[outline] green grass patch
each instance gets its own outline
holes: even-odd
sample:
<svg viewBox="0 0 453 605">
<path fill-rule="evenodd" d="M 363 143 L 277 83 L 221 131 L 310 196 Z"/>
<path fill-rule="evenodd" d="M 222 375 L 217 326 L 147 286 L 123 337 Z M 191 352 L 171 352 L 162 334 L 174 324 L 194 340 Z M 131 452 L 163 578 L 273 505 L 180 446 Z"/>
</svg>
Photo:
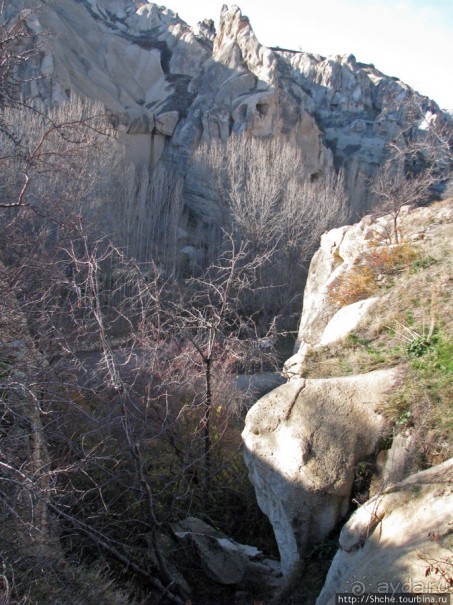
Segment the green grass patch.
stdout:
<svg viewBox="0 0 453 605">
<path fill-rule="evenodd" d="M 328 293 L 331 304 L 338 308 L 372 295 L 378 299 L 367 319 L 342 341 L 325 347 L 316 347 L 307 357 L 303 374 L 306 378 L 326 378 L 356 374 L 397 366 L 401 372 L 401 381 L 380 410 L 396 432 L 410 430 L 417 438 L 417 444 L 422 466 L 442 462 L 453 455 L 453 350 L 452 331 L 453 304 L 451 294 L 452 276 L 451 255 L 451 234 L 447 228 L 443 228 L 415 243 L 406 242 L 396 246 L 372 245 L 348 271 L 342 274 L 329 286 Z"/>
</svg>

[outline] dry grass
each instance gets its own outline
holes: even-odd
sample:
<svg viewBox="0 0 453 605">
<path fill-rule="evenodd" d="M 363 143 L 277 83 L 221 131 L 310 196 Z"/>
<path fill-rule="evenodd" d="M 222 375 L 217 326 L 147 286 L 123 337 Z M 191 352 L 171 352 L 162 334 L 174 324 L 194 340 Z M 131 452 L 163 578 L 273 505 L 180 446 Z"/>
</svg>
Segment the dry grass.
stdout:
<svg viewBox="0 0 453 605">
<path fill-rule="evenodd" d="M 420 252 L 412 244 L 404 243 L 399 245 L 387 246 L 373 246 L 363 256 L 359 264 L 355 265 L 351 270 L 343 274 L 328 287 L 328 296 L 335 305 L 342 307 L 370 297 L 389 284 L 389 278 L 403 271 L 420 258 Z"/>
<path fill-rule="evenodd" d="M 379 297 L 368 320 L 340 343 L 315 349 L 308 357 L 304 373 L 305 377 L 326 377 L 362 373 L 399 364 L 406 378 L 381 411 L 393 425 L 411 428 L 420 435 L 420 453 L 430 465 L 444 460 L 453 454 L 453 354 L 452 323 L 453 311 L 452 292 L 453 278 L 451 254 L 452 228 L 447 220 L 440 220 L 426 229 L 430 236 L 414 243 L 397 246 L 373 247 L 353 269 L 331 288 L 330 294 L 337 305 L 341 306 L 372 295 Z M 435 208 L 446 208 L 452 203 L 440 202 Z M 412 232 L 423 225 L 411 224 Z"/>
</svg>

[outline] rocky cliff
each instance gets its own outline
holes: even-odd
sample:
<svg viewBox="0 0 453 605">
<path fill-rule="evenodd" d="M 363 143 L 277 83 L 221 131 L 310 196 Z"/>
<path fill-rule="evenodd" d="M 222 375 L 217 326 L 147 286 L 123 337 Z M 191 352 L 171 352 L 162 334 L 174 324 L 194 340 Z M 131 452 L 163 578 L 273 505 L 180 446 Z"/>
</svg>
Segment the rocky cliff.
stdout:
<svg viewBox="0 0 453 605">
<path fill-rule="evenodd" d="M 416 137 L 419 127 L 412 124 L 414 103 L 431 116 L 439 112 L 438 105 L 416 93 L 401 81 L 384 75 L 373 66 L 359 63 L 352 55 L 327 58 L 305 52 L 267 48 L 259 43 L 248 20 L 236 6 L 222 8 L 218 32 L 208 20 L 191 28 L 170 10 L 151 3 L 137 3 L 131 0 L 65 0 L 40 4 L 34 13 L 29 10 L 34 0 L 21 0 L 8 9 L 13 15 L 22 7 L 29 30 L 35 34 L 46 33 L 40 38 L 41 52 L 27 63 L 28 96 L 47 105 L 64 102 L 73 94 L 101 101 L 115 114 L 131 159 L 146 165 L 156 163 L 160 157 L 185 171 L 185 161 L 200 142 L 227 139 L 231 134 L 246 132 L 262 139 L 280 135 L 303 149 L 307 174 L 315 178 L 335 166 L 346 165 L 350 187 L 356 186 L 360 174 L 371 175 L 382 161 L 386 143 L 411 129 Z M 192 195 L 204 197 L 191 182 Z"/>
<path fill-rule="evenodd" d="M 380 593 L 391 594 L 404 592 L 421 593 L 448 593 L 451 589 L 451 550 L 453 543 L 451 528 L 451 521 L 453 458 L 440 465 L 418 473 L 386 490 L 366 503 L 354 513 L 342 529 L 339 541 L 340 548 L 332 563 L 324 586 L 316 605 L 334 604 L 336 593 Z"/>
<path fill-rule="evenodd" d="M 331 603 L 335 592 L 363 591 L 378 592 L 378 583 L 393 580 L 401 586 L 420 581 L 420 591 L 437 590 L 443 577 L 432 578 L 432 584 L 423 579 L 433 560 L 439 560 L 448 577 L 451 552 L 446 541 L 451 532 L 444 523 L 446 509 L 452 505 L 451 470 L 452 441 L 451 426 L 451 258 L 453 199 L 422 208 L 403 207 L 398 219 L 399 244 L 393 244 L 393 216 L 367 217 L 355 225 L 341 227 L 325 234 L 310 266 L 295 354 L 284 366 L 289 382 L 263 397 L 249 410 L 243 435 L 246 462 L 261 508 L 272 521 L 281 556 L 283 570 L 287 575 L 350 512 L 352 494 L 361 507 L 354 514 L 341 532 L 340 547 L 318 603 Z M 438 468 L 406 478 L 416 470 L 445 462 Z M 383 570 L 379 576 L 370 570 Z"/>
</svg>

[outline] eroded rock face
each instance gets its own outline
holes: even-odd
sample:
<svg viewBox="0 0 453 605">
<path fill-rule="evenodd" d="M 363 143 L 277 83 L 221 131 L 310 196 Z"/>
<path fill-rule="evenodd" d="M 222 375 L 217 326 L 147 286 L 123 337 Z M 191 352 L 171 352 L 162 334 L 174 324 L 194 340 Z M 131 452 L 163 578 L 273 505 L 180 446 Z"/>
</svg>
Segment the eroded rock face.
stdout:
<svg viewBox="0 0 453 605">
<path fill-rule="evenodd" d="M 287 574 L 312 542 L 321 541 L 347 511 L 355 465 L 374 450 L 379 438 L 383 420 L 377 412 L 398 385 L 400 368 L 353 376 L 307 379 L 303 377 L 307 371 L 307 354 L 314 350 L 320 353 L 323 347 L 339 341 L 375 314 L 383 313 L 383 306 L 390 304 L 385 288 L 376 291 L 375 297 L 352 303 L 341 309 L 329 294 L 329 285 L 355 268 L 370 249 L 389 251 L 393 246 L 390 241 L 392 217 L 388 215 L 374 219 L 368 215 L 357 224 L 332 230 L 323 236 L 320 248 L 313 258 L 308 276 L 296 353 L 285 365 L 285 372 L 291 379 L 287 384 L 271 392 L 256 403 L 249 412 L 243 436 L 246 447 L 245 457 L 260 506 L 271 520 L 280 549 L 283 570 Z M 447 201 L 424 208 L 403 207 L 398 218 L 400 232 L 406 242 L 418 242 L 427 255 L 434 250 L 443 255 L 451 238 L 452 202 Z M 378 473 L 371 486 L 372 492 L 379 494 L 392 483 L 399 482 L 413 472 L 416 443 L 412 432 L 394 435 L 392 449 L 377 456 Z M 339 584 L 334 592 L 344 591 L 345 585 Z"/>
<path fill-rule="evenodd" d="M 410 88 L 399 80 L 385 76 L 372 65 L 359 63 L 353 55 L 346 55 L 326 58 L 306 53 L 295 53 L 281 52 L 282 57 L 291 70 L 293 76 L 310 95 L 316 107 L 319 120 L 325 130 L 325 136 L 336 157 L 347 163 L 354 158 L 361 170 L 369 171 L 370 164 L 379 164 L 386 141 L 398 135 L 401 123 L 407 120 L 406 109 L 401 102 L 404 98 L 408 99 L 411 93 Z"/>
<path fill-rule="evenodd" d="M 349 592 L 355 594 L 405 592 L 430 593 L 447 592 L 451 589 L 445 576 L 431 568 L 431 563 L 437 569 L 449 572 L 453 542 L 450 524 L 453 505 L 453 458 L 445 463 L 414 475 L 379 494 L 367 502 L 354 513 L 343 528 L 339 540 L 340 548 L 334 559 L 322 591 L 316 605 L 330 605 L 335 603 L 335 594 Z"/>
<path fill-rule="evenodd" d="M 348 511 L 350 494 L 353 482 L 355 465 L 374 450 L 383 429 L 383 418 L 375 411 L 384 400 L 399 376 L 396 370 L 384 370 L 358 376 L 308 380 L 302 379 L 294 380 L 276 389 L 258 401 L 248 413 L 244 430 L 245 458 L 260 507 L 271 520 L 280 552 L 283 572 L 287 574 L 311 545 L 323 539 Z"/>
<path fill-rule="evenodd" d="M 288 378 L 299 378 L 304 372 L 304 366 L 307 354 L 314 349 L 340 340 L 357 328 L 360 323 L 370 317 L 378 298 L 371 297 L 340 308 L 329 294 L 329 288 L 337 281 L 343 278 L 360 263 L 364 255 L 373 248 L 377 250 L 389 248 L 392 230 L 392 215 L 378 217 L 366 216 L 356 224 L 333 229 L 322 236 L 320 246 L 312 259 L 305 289 L 300 325 L 293 356 L 285 362 L 283 374 Z M 439 224 L 451 222 L 453 215 L 452 204 L 420 208 L 402 207 L 398 220 L 399 229 L 406 241 L 416 241 L 431 236 L 430 231 L 437 229 Z"/>
<path fill-rule="evenodd" d="M 161 157 L 178 165 L 185 173 L 188 158 L 199 143 L 226 139 L 233 134 L 245 132 L 263 138 L 282 136 L 302 148 L 307 173 L 314 177 L 332 170 L 335 162 L 347 166 L 349 186 L 353 189 L 360 174 L 371 174 L 381 162 L 386 143 L 407 128 L 409 117 L 403 102 L 412 98 L 434 114 L 440 112 L 435 103 L 419 96 L 399 80 L 387 77 L 372 66 L 358 63 L 352 55 L 326 58 L 306 53 L 265 47 L 259 43 L 248 20 L 236 6 L 222 8 L 218 33 L 208 20 L 191 28 L 169 9 L 152 3 L 137 3 L 132 0 L 60 0 L 42 5 L 36 13 L 27 12 L 26 24 L 33 33 L 51 32 L 44 40 L 44 49 L 28 62 L 26 95 L 49 105 L 62 103 L 73 94 L 98 100 L 119 116 L 132 160 L 144 155 L 143 163 L 156 163 Z M 12 14 L 32 6 L 35 0 L 19 0 L 7 9 Z"/>
<path fill-rule="evenodd" d="M 372 227 L 372 219 L 368 216 L 358 223 L 351 226 L 344 226 L 330 231 L 322 236 L 320 247 L 313 257 L 311 262 L 306 286 L 304 292 L 304 299 L 299 331 L 294 350 L 295 354 L 285 363 L 284 370 L 285 375 L 289 378 L 300 376 L 303 372 L 305 358 L 310 350 L 332 338 L 333 325 L 334 317 L 339 310 L 328 294 L 330 285 L 350 271 L 369 247 L 369 240 L 374 236 L 377 223 Z M 341 315 L 348 315 L 348 324 L 342 323 L 341 337 L 338 331 L 337 338 L 346 336 L 366 314 L 372 308 L 373 300 L 354 306 L 350 305 L 341 309 Z M 387 225 L 387 219 L 382 219 L 382 225 Z"/>
</svg>

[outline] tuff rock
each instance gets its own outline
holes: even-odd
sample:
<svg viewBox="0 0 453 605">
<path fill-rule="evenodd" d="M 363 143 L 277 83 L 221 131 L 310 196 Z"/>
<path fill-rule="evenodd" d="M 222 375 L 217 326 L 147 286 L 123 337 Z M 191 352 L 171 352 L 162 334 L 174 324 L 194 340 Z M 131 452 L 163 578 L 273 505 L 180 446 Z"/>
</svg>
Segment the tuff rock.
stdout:
<svg viewBox="0 0 453 605">
<path fill-rule="evenodd" d="M 382 433 L 384 419 L 376 412 L 399 377 L 395 370 L 383 370 L 357 376 L 307 380 L 299 378 L 279 387 L 259 400 L 247 414 L 243 438 L 245 446 L 245 459 L 260 507 L 272 523 L 280 553 L 283 573 L 287 574 L 314 543 L 323 539 L 347 513 L 356 464 L 373 451 Z"/>
<path fill-rule="evenodd" d="M 329 346 L 341 347 L 341 340 L 389 306 L 388 292 L 384 287 L 371 298 L 358 301 L 339 309 L 329 292 L 329 286 L 359 265 L 362 258 L 371 248 L 386 251 L 393 250 L 389 238 L 392 217 L 388 215 L 377 218 L 367 216 L 357 224 L 333 229 L 322 237 L 320 248 L 313 257 L 309 270 L 295 355 L 286 362 L 284 370 L 290 381 L 261 398 L 248 412 L 244 432 L 245 458 L 260 507 L 271 521 L 280 551 L 283 572 L 288 575 L 314 542 L 320 542 L 348 512 L 355 466 L 374 451 L 383 433 L 384 420 L 380 413 L 394 390 L 401 383 L 403 369 L 398 367 L 361 374 L 323 378 L 306 378 L 309 353 L 322 351 Z M 423 208 L 401 208 L 398 226 L 406 242 L 420 241 L 419 246 L 427 256 L 435 250 L 443 255 L 451 239 L 452 201 Z M 376 494 L 408 476 L 414 469 L 416 441 L 410 430 L 406 434 L 401 431 L 394 435 L 391 449 L 377 455 L 377 472 L 371 486 L 371 493 Z M 419 240 L 419 232 L 423 228 L 423 240 Z"/>
<path fill-rule="evenodd" d="M 340 547 L 333 561 L 324 586 L 316 602 L 317 605 L 329 605 L 335 603 L 335 593 L 349 593 L 357 595 L 368 593 L 384 593 L 389 594 L 405 592 L 420 593 L 439 593 L 451 590 L 448 579 L 453 544 L 450 518 L 453 502 L 453 458 L 444 463 L 413 475 L 400 483 L 392 485 L 361 506 L 351 517 L 341 531 L 339 542 Z"/>
<path fill-rule="evenodd" d="M 441 113 L 436 104 L 419 95 L 398 79 L 387 77 L 373 66 L 359 63 L 353 55 L 326 58 L 306 52 L 264 47 L 257 39 L 250 23 L 237 6 L 223 6 L 217 33 L 211 21 L 204 21 L 191 28 L 169 9 L 149 2 L 138 4 L 132 0 L 60 0 L 56 3 L 43 3 L 34 14 L 29 10 L 35 0 L 19 0 L 7 8 L 11 17 L 24 8 L 28 29 L 35 34 L 49 33 L 41 39 L 42 51 L 27 62 L 26 97 L 49 106 L 63 102 L 73 95 L 98 100 L 119 117 L 129 159 L 142 164 L 154 164 L 161 158 L 178 166 L 184 175 L 193 149 L 202 141 L 225 140 L 231 135 L 244 132 L 259 138 L 281 136 L 303 149 L 306 173 L 313 178 L 333 170 L 333 166 L 346 165 L 349 188 L 356 187 L 363 175 L 371 175 L 382 161 L 386 143 L 407 129 L 410 122 L 409 100 L 420 104 L 430 116 Z M 210 202 L 195 183 L 204 212 Z M 422 133 L 416 124 L 412 129 L 415 137 Z"/>
<path fill-rule="evenodd" d="M 391 238 L 392 215 L 385 215 L 377 218 L 368 215 L 356 224 L 343 226 L 329 231 L 321 237 L 320 247 L 314 255 L 311 262 L 304 294 L 301 318 L 293 355 L 284 364 L 283 374 L 288 378 L 297 378 L 303 375 L 305 360 L 310 352 L 319 348 L 339 341 L 352 332 L 375 311 L 375 306 L 379 299 L 373 296 L 339 308 L 328 292 L 333 284 L 344 277 L 358 265 L 366 252 L 373 248 L 377 250 L 387 247 Z M 438 229 L 438 225 L 451 222 L 453 215 L 451 204 L 438 207 L 414 208 L 404 206 L 399 213 L 399 228 L 406 242 L 429 238 L 432 229 Z"/>
<path fill-rule="evenodd" d="M 369 246 L 369 240 L 371 231 L 371 217 L 365 217 L 358 223 L 351 226 L 344 226 L 330 231 L 322 236 L 320 246 L 311 261 L 307 282 L 304 292 L 303 310 L 293 356 L 285 363 L 284 374 L 289 378 L 300 376 L 302 372 L 305 359 L 310 350 L 320 345 L 345 336 L 366 316 L 366 312 L 372 307 L 374 299 L 367 302 L 362 301 L 358 304 L 354 303 L 339 310 L 329 296 L 329 286 L 352 269 Z M 347 315 L 348 321 L 338 328 L 338 319 L 344 319 Z"/>
</svg>

